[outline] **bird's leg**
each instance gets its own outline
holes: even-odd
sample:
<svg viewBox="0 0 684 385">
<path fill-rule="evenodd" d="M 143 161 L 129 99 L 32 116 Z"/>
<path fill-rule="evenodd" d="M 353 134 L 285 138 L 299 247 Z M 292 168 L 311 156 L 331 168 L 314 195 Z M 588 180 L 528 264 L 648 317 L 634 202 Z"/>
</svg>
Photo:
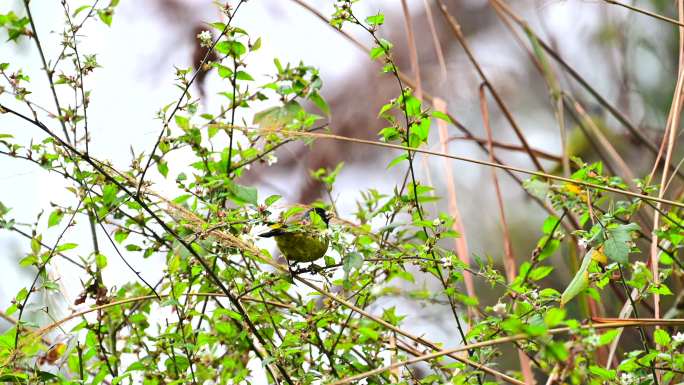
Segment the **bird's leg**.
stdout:
<svg viewBox="0 0 684 385">
<path fill-rule="evenodd" d="M 290 277 L 289 281 L 294 284 L 294 279 L 296 272 L 292 270 L 292 267 L 289 260 L 286 257 L 285 259 L 286 261 L 288 266 L 288 270 L 290 275 Z"/>
<path fill-rule="evenodd" d="M 299 268 L 295 270 L 294 269 L 294 274 L 310 273 L 315 274 L 320 273 L 324 268 L 315 264 L 312 263 L 312 264 L 304 268 Z"/>
</svg>

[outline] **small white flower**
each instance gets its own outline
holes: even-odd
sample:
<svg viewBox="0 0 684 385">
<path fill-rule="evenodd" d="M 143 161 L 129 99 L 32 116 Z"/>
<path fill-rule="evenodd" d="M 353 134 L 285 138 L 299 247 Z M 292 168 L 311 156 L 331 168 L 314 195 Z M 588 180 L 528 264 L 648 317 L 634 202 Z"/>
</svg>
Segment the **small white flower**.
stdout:
<svg viewBox="0 0 684 385">
<path fill-rule="evenodd" d="M 492 311 L 496 313 L 497 314 L 502 315 L 506 314 L 506 305 L 500 302 L 497 303 L 497 304 L 492 307 Z"/>
<path fill-rule="evenodd" d="M 598 335 L 594 334 L 585 338 L 585 342 L 589 345 L 594 346 L 598 346 L 600 343 L 600 338 Z"/>
<path fill-rule="evenodd" d="M 682 332 L 678 332 L 672 336 L 672 338 L 674 341 L 674 342 L 679 344 L 680 343 L 684 342 L 684 333 Z"/>
<path fill-rule="evenodd" d="M 534 300 L 538 299 L 539 298 L 539 294 L 537 290 L 532 290 L 529 294 L 530 297 Z"/>
<path fill-rule="evenodd" d="M 585 238 L 580 238 L 578 241 L 578 245 L 582 248 L 586 248 L 586 247 L 588 244 L 588 240 L 584 239 Z"/>
<path fill-rule="evenodd" d="M 276 163 L 277 163 L 278 159 L 273 153 L 269 153 L 266 157 L 266 161 L 268 166 L 270 166 Z"/>
<path fill-rule="evenodd" d="M 212 37 L 211 32 L 207 30 L 202 30 L 197 36 L 200 42 L 200 46 L 208 48 L 212 45 Z"/>
<path fill-rule="evenodd" d="M 435 218 L 432 223 L 435 227 L 439 226 L 441 224 L 441 220 L 439 218 Z"/>
<path fill-rule="evenodd" d="M 445 268 L 449 269 L 453 267 L 453 263 L 451 258 L 447 256 L 446 256 L 441 259 L 441 263 Z"/>
<path fill-rule="evenodd" d="M 632 385 L 637 383 L 638 379 L 636 375 L 632 373 L 626 373 L 622 372 L 620 376 L 620 383 L 623 385 Z"/>
</svg>

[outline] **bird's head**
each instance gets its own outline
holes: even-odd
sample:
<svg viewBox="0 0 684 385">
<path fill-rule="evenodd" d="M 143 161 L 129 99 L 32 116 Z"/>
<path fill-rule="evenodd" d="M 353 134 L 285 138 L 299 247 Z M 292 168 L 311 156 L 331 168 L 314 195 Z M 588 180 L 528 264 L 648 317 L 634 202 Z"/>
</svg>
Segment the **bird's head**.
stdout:
<svg viewBox="0 0 684 385">
<path fill-rule="evenodd" d="M 319 207 L 315 207 L 311 209 L 307 212 L 308 213 L 315 212 L 323 221 L 325 223 L 326 227 L 329 225 L 329 221 L 333 216 L 334 215 L 330 212 L 325 210 L 325 209 Z"/>
</svg>

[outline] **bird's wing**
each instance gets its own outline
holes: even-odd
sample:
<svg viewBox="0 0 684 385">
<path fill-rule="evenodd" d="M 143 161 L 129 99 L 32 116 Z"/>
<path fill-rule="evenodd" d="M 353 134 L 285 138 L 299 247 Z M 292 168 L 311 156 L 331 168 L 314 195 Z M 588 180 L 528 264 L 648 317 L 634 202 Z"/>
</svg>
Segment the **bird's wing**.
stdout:
<svg viewBox="0 0 684 385">
<path fill-rule="evenodd" d="M 264 233 L 259 234 L 260 237 L 272 237 L 282 235 L 288 232 L 286 227 L 282 224 L 277 223 L 270 226 L 270 230 Z"/>
</svg>

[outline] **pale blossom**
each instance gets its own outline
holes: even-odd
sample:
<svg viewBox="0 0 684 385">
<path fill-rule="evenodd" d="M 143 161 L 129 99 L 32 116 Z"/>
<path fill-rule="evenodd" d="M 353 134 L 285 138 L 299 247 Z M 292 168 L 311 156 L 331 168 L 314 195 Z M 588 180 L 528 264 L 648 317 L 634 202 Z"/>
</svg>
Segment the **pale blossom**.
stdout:
<svg viewBox="0 0 684 385">
<path fill-rule="evenodd" d="M 506 313 L 506 305 L 500 302 L 497 303 L 497 304 L 492 307 L 492 311 L 500 315 L 502 315 Z"/>
<path fill-rule="evenodd" d="M 202 30 L 197 36 L 197 37 L 200 42 L 200 46 L 208 48 L 212 45 L 212 37 L 211 32 L 207 30 Z"/>
<path fill-rule="evenodd" d="M 679 344 L 680 343 L 684 342 L 684 333 L 682 332 L 678 332 L 672 336 L 672 338 L 674 341 L 674 342 Z"/>
</svg>

